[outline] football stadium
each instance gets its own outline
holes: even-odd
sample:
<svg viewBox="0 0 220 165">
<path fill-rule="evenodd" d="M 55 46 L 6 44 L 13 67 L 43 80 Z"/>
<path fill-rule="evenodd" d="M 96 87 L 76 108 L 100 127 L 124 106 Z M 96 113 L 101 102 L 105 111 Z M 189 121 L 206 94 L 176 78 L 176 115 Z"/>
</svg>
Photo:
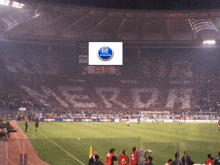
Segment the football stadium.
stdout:
<svg viewBox="0 0 220 165">
<path fill-rule="evenodd" d="M 124 9 L 84 6 L 78 1 L 71 5 L 40 1 L 26 1 L 0 0 L 0 25 L 1 29 L 0 46 L 0 165 L 125 165 L 220 165 L 220 36 L 220 9 L 164 10 L 150 10 Z"/>
</svg>

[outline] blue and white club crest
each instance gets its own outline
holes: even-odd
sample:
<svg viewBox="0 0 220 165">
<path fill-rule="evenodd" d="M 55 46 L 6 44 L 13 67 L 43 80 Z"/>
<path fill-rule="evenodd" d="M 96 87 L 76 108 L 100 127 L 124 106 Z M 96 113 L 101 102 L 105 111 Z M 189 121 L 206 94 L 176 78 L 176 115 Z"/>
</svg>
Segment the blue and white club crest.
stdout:
<svg viewBox="0 0 220 165">
<path fill-rule="evenodd" d="M 98 54 L 99 59 L 104 60 L 102 61 L 107 61 L 111 60 L 114 54 L 113 53 L 112 49 L 110 47 L 104 46 L 103 47 L 99 49 Z"/>
</svg>

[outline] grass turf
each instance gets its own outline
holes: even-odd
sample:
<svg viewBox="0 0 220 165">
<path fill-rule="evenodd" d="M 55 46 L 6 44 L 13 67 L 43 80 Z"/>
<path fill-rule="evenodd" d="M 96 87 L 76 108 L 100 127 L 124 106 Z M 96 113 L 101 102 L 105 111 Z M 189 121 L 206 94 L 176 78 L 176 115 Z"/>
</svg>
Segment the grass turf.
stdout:
<svg viewBox="0 0 220 165">
<path fill-rule="evenodd" d="M 219 139 L 220 135 L 217 124 L 206 124 L 198 123 L 194 124 L 190 123 L 184 123 L 182 126 L 177 123 L 142 123 L 138 124 L 132 122 L 128 128 L 126 123 L 106 123 L 98 122 L 100 123 L 78 122 L 79 123 L 71 122 L 66 123 L 64 122 L 41 122 L 39 125 L 39 130 L 35 133 L 34 123 L 29 123 L 28 131 L 26 135 L 38 153 L 41 159 L 53 165 L 73 165 L 88 164 L 89 150 L 92 145 L 92 149 L 97 151 L 102 161 L 104 163 L 106 154 L 110 148 L 114 147 L 118 156 L 124 148 L 130 156 L 132 146 L 136 146 L 138 150 L 143 148 L 152 150 L 153 161 L 154 165 L 163 165 L 170 158 L 174 159 L 175 152 L 180 151 L 180 156 L 182 156 L 183 149 L 186 149 L 192 160 L 196 163 L 204 163 L 207 157 L 207 154 L 211 154 L 215 157 L 220 150 L 220 143 Z M 24 123 L 19 123 L 20 128 L 24 131 Z"/>
</svg>

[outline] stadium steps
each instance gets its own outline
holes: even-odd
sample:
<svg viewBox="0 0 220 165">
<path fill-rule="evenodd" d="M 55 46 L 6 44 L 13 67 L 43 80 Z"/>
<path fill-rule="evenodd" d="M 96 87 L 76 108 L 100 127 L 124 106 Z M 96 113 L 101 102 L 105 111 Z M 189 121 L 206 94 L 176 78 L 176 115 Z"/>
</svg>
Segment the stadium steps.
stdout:
<svg viewBox="0 0 220 165">
<path fill-rule="evenodd" d="M 0 165 L 8 165 L 7 160 L 7 141 L 6 143 L 5 139 L 0 139 Z"/>
</svg>

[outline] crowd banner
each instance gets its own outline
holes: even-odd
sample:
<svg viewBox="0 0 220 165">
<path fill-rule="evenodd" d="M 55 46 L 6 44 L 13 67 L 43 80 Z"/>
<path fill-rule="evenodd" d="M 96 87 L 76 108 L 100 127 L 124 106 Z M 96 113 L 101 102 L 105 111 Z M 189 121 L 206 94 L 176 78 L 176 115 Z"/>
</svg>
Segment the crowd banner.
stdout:
<svg viewBox="0 0 220 165">
<path fill-rule="evenodd" d="M 41 118 L 40 121 L 43 122 L 115 122 L 115 119 L 83 119 L 79 118 L 73 119 L 67 119 L 59 118 L 51 119 L 47 119 Z"/>
<path fill-rule="evenodd" d="M 67 119 L 59 118 L 47 119 L 41 118 L 40 121 L 43 122 L 127 122 L 127 119 L 83 119 L 79 118 L 73 119 Z M 157 122 L 172 123 L 176 122 L 191 123 L 218 123 L 218 120 L 181 120 L 165 119 L 142 119 L 139 121 L 144 122 Z M 137 124 L 138 120 L 136 119 L 130 119 L 131 124 L 132 122 L 136 122 Z"/>
<path fill-rule="evenodd" d="M 55 119 L 43 119 L 43 121 L 48 122 L 55 122 Z"/>
<path fill-rule="evenodd" d="M 218 120 L 185 120 L 186 123 L 218 123 Z"/>
<path fill-rule="evenodd" d="M 169 123 L 174 121 L 170 119 L 165 119 L 164 122 Z"/>
<path fill-rule="evenodd" d="M 74 119 L 63 119 L 63 122 L 74 122 Z"/>
<path fill-rule="evenodd" d="M 138 120 L 137 119 L 129 119 L 130 122 L 138 122 Z M 127 122 L 127 119 L 118 119 L 119 120 L 119 122 Z M 117 121 L 114 121 L 117 122 Z M 116 120 L 116 119 L 115 119 Z"/>
</svg>

